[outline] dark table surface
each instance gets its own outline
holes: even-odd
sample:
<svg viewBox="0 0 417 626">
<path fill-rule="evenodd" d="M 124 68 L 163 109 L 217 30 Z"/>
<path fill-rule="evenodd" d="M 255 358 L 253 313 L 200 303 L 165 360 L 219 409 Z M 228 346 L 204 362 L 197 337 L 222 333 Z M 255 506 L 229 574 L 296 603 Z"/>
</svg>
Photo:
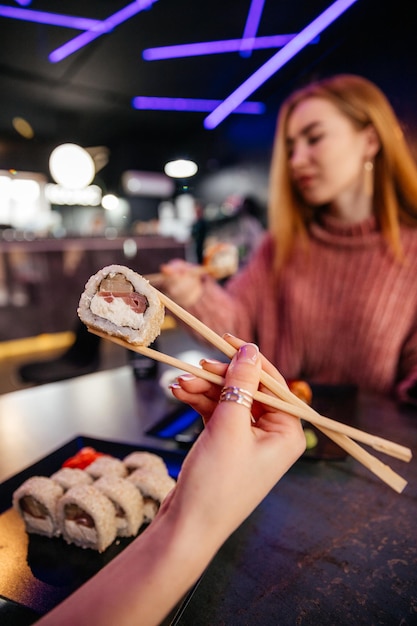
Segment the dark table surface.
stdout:
<svg viewBox="0 0 417 626">
<path fill-rule="evenodd" d="M 215 557 L 174 623 L 182 626 L 261 625 L 281 626 L 390 625 L 404 626 L 417 624 L 417 410 L 398 406 L 386 398 L 357 394 L 352 391 L 349 407 L 357 427 L 410 447 L 414 456 L 409 464 L 374 452 L 409 482 L 403 493 L 399 495 L 353 459 L 327 460 L 305 457 L 298 461 L 256 510 L 230 538 Z M 67 381 L 12 393 L 0 397 L 0 480 L 5 480 L 80 434 L 118 442 L 148 445 L 166 450 L 177 449 L 178 443 L 147 436 L 146 431 L 176 406 L 161 390 L 158 380 L 135 381 L 129 366 Z M 326 397 L 330 397 L 329 416 L 335 418 L 346 411 L 346 389 L 341 404 L 327 389 L 319 389 L 315 397 L 321 408 L 326 406 Z"/>
</svg>

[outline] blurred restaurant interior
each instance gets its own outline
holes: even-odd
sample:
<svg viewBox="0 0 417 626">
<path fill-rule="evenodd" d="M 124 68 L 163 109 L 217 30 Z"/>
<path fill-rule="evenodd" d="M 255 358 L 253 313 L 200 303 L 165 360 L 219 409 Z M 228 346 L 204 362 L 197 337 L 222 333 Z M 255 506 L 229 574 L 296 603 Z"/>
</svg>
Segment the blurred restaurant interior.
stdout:
<svg viewBox="0 0 417 626">
<path fill-rule="evenodd" d="M 120 0 L 63 1 L 57 4 L 46 0 L 8 1 L 0 5 L 0 227 L 0 362 L 13 370 L 3 377 L 3 392 L 20 386 L 15 375 L 16 363 L 71 343 L 77 301 L 86 279 L 104 264 L 121 262 L 144 274 L 158 271 L 160 263 L 176 256 L 195 259 L 195 248 L 190 232 L 199 208 L 208 220 L 219 221 L 233 214 L 241 199 L 250 197 L 257 206 L 262 224 L 266 223 L 270 153 L 279 103 L 292 88 L 318 76 L 339 72 L 359 73 L 375 81 L 387 94 L 401 118 L 412 146 L 417 148 L 415 57 L 415 30 L 417 10 L 410 2 L 347 1 L 245 2 L 239 1 L 200 3 L 157 0 L 129 4 Z M 50 161 L 63 144 L 92 169 L 85 182 L 73 182 L 74 167 L 64 155 L 64 173 L 72 180 L 62 181 Z M 168 176 L 164 168 L 167 162 L 189 160 L 196 164 L 197 173 Z M 245 95 L 240 95 L 239 86 L 248 86 Z M 276 65 L 267 72 L 272 56 Z M 225 106 L 237 97 L 240 103 Z"/>
<path fill-rule="evenodd" d="M 233 625 L 292 626 L 417 625 L 417 475 L 416 384 L 409 406 L 379 394 L 362 393 L 352 384 L 316 384 L 306 401 L 263 370 L 259 390 L 269 391 L 278 410 L 278 427 L 248 413 L 246 422 L 218 414 L 205 431 L 201 414 L 171 393 L 178 374 L 208 359 L 234 356 L 233 342 L 204 340 L 216 333 L 173 313 L 160 293 L 166 311 L 161 333 L 151 345 L 157 356 L 89 332 L 76 313 L 87 279 L 106 265 L 122 264 L 145 276 L 158 273 L 162 264 L 178 257 L 203 265 L 214 250 L 235 269 L 213 278 L 226 281 L 251 254 L 250 242 L 237 239 L 233 225 L 249 212 L 261 237 L 268 226 L 269 170 L 278 109 L 288 93 L 314 79 L 338 73 L 359 74 L 374 81 L 390 99 L 417 160 L 417 1 L 401 0 L 82 0 L 0 0 L 0 626 L 31 626 L 122 551 L 134 537 L 119 536 L 104 553 L 67 544 L 61 536 L 29 534 L 18 512 L 16 491 L 30 476 L 47 478 L 86 451 L 121 459 L 138 450 L 160 455 L 174 480 L 197 437 L 214 442 L 212 460 L 196 473 L 217 485 L 189 489 L 189 496 L 210 495 L 210 509 L 201 537 L 201 548 L 231 511 L 240 510 L 239 496 L 272 489 L 218 551 L 195 585 L 160 626 Z M 337 295 L 329 302 L 315 286 L 323 334 L 310 322 L 304 335 L 290 314 L 286 334 L 278 324 L 276 343 L 293 334 L 299 344 L 313 336 L 321 342 L 336 299 L 347 321 L 344 301 L 352 302 L 357 273 L 350 269 L 351 284 L 328 262 L 325 277 L 333 276 Z M 277 457 L 267 438 L 281 440 L 290 452 L 281 410 L 301 418 L 307 449 L 275 487 L 267 474 Z M 260 299 L 242 287 L 254 317 L 270 335 L 271 307 L 263 301 L 266 283 L 252 271 Z M 195 539 L 178 517 L 187 534 L 187 554 L 158 594 L 161 598 L 192 561 Z M 95 610 L 118 606 L 118 588 L 88 610 L 82 623 L 97 624 Z M 94 526 L 85 510 L 70 506 L 68 523 Z M 339 362 L 346 356 L 341 333 L 327 332 Z M 227 399 L 248 406 L 246 390 L 230 386 Z M 29 517 L 50 518 L 29 494 Z M 366 340 L 354 339 L 370 361 L 385 365 L 385 357 L 373 359 Z M 271 464 L 254 464 L 259 445 Z M 222 470 L 220 447 L 231 462 Z M 211 309 L 231 320 L 212 299 Z M 376 452 L 375 458 L 352 439 L 356 439 Z M 390 453 L 392 468 L 378 458 Z M 287 381 L 308 387 L 307 379 Z M 232 476 L 236 483 L 233 493 L 227 488 Z M 194 457 L 204 458 L 204 443 Z M 158 508 L 166 493 L 151 504 Z M 271 303 L 278 291 L 272 283 Z M 217 375 L 218 390 L 226 382 Z"/>
</svg>

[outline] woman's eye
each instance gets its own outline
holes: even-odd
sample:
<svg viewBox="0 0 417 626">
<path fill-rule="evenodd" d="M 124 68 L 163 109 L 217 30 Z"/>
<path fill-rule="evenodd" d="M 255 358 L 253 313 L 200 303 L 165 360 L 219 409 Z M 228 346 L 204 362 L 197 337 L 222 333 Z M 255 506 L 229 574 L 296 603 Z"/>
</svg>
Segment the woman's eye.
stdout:
<svg viewBox="0 0 417 626">
<path fill-rule="evenodd" d="M 317 143 L 322 139 L 323 135 L 319 135 L 310 136 L 308 139 L 308 143 L 309 145 L 313 145 Z"/>
</svg>

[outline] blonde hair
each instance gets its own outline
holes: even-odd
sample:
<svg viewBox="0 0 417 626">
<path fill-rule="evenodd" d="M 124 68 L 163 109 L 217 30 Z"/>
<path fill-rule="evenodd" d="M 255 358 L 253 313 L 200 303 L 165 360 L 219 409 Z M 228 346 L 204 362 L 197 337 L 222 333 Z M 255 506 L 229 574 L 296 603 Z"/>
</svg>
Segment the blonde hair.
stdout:
<svg viewBox="0 0 417 626">
<path fill-rule="evenodd" d="M 345 115 L 349 118 L 357 129 L 363 129 L 369 125 L 373 126 L 379 138 L 380 148 L 374 160 L 374 185 L 373 208 L 384 238 L 396 259 L 402 259 L 402 249 L 400 237 L 400 222 L 417 227 L 417 166 L 403 135 L 398 119 L 386 97 L 378 87 L 370 81 L 360 76 L 341 74 L 312 83 L 292 93 L 283 103 L 279 114 L 271 162 L 268 216 L 269 228 L 275 243 L 275 258 L 274 265 L 276 272 L 283 266 L 290 256 L 297 238 L 301 239 L 307 248 L 307 227 L 314 214 L 314 209 L 306 204 L 297 192 L 290 175 L 286 141 L 288 119 L 296 106 L 302 101 L 311 97 L 319 97 L 330 101 Z"/>
</svg>

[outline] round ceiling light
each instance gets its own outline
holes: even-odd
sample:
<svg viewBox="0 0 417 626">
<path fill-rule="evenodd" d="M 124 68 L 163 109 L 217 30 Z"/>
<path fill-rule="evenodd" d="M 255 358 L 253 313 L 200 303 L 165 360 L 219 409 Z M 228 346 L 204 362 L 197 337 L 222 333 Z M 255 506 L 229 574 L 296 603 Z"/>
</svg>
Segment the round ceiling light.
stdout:
<svg viewBox="0 0 417 626">
<path fill-rule="evenodd" d="M 95 174 L 95 167 L 94 162 L 90 154 L 85 149 L 75 144 L 67 143 L 58 146 L 52 152 L 49 159 L 49 166 L 50 172 L 54 180 L 60 185 L 68 189 L 82 189 L 86 187 L 93 181 Z"/>
<path fill-rule="evenodd" d="M 117 209 L 120 203 L 119 198 L 113 194 L 107 194 L 102 197 L 101 205 L 102 204 L 103 209 L 110 211 Z"/>
<path fill-rule="evenodd" d="M 20 117 L 13 117 L 12 124 L 17 133 L 18 133 L 23 137 L 27 139 L 32 139 L 34 136 L 34 132 L 32 127 L 29 122 L 25 119 Z"/>
<path fill-rule="evenodd" d="M 166 163 L 164 170 L 165 174 L 173 178 L 188 178 L 193 176 L 198 172 L 198 167 L 196 163 L 190 160 L 183 159 L 179 159 Z"/>
</svg>

